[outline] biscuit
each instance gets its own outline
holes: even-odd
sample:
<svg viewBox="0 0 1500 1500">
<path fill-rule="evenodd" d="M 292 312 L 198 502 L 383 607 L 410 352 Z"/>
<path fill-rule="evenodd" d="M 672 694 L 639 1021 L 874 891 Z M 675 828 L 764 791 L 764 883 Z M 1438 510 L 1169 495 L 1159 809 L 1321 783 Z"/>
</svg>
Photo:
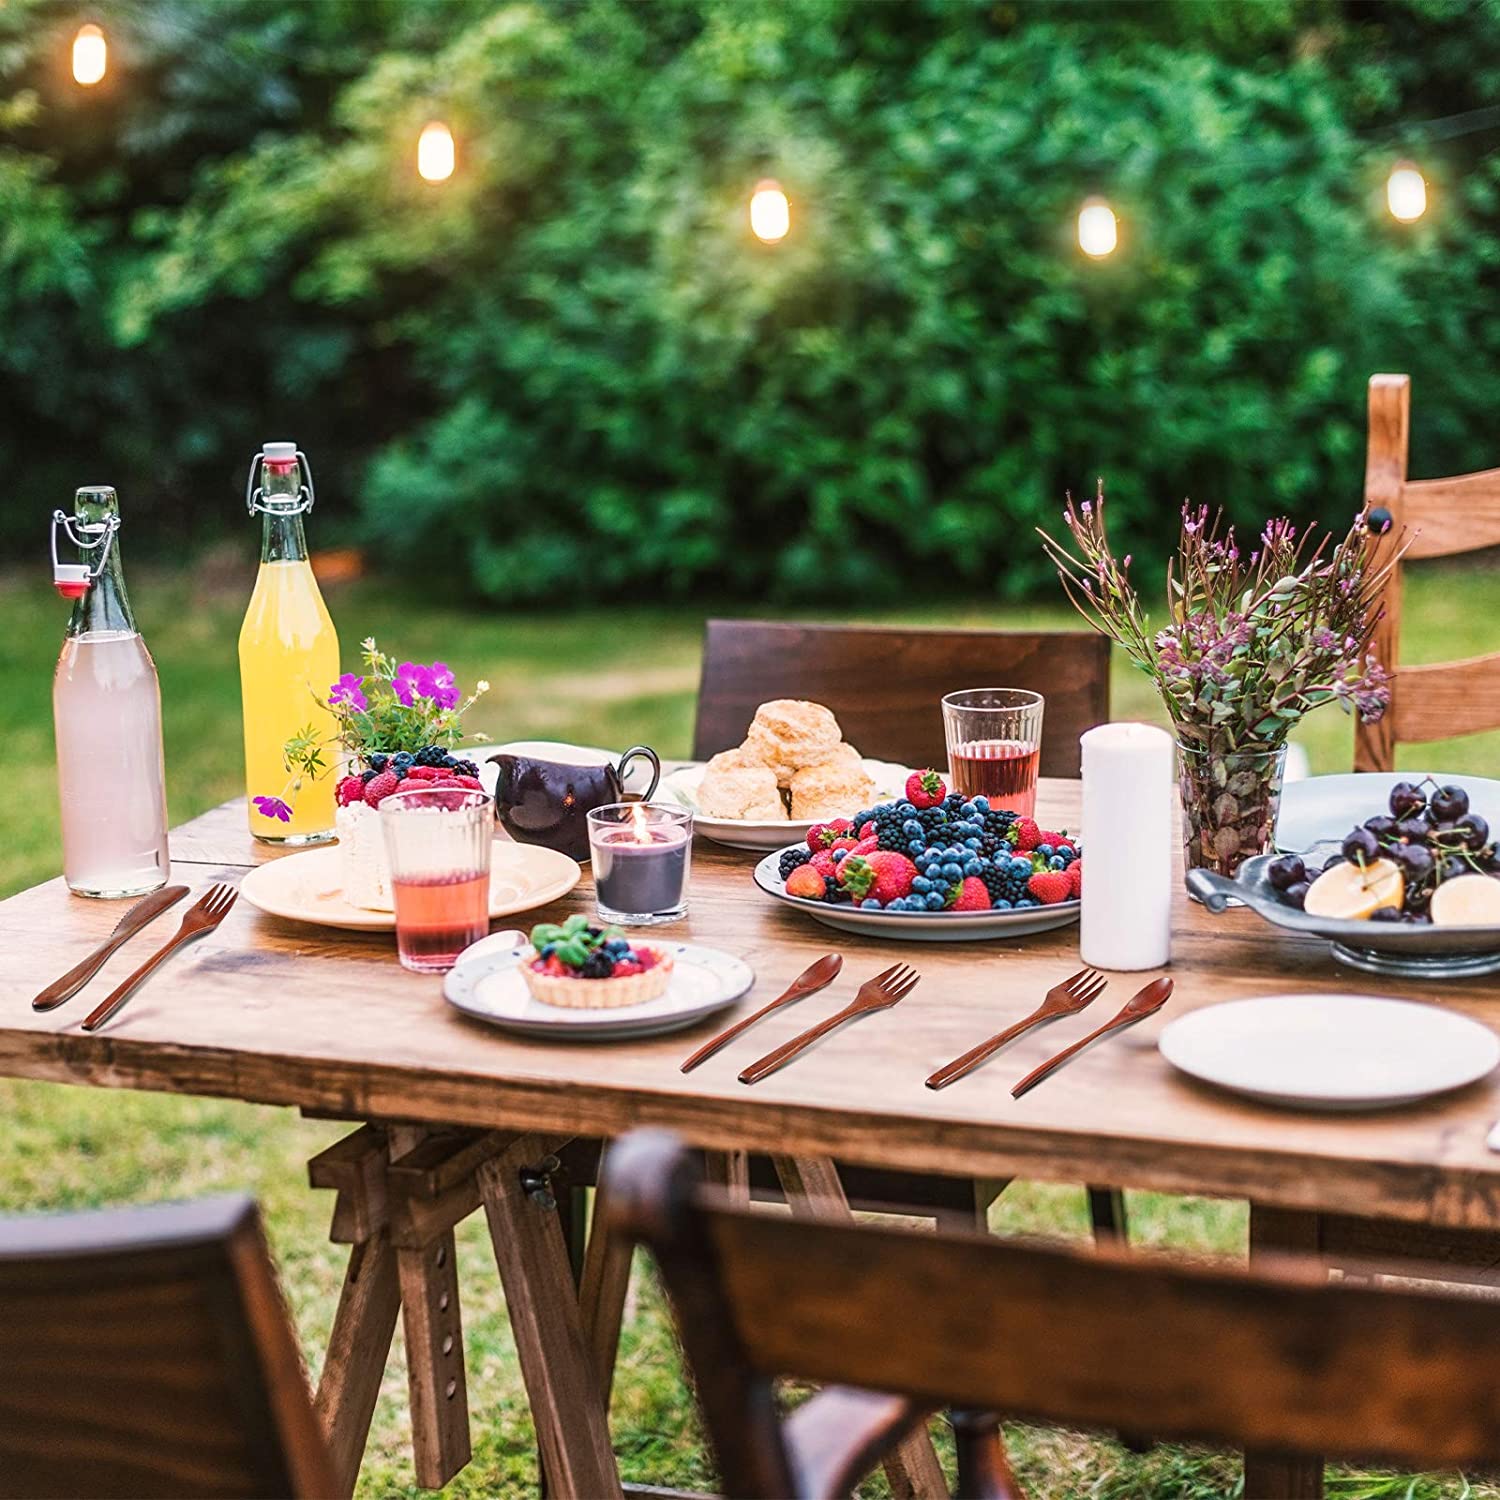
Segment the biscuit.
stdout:
<svg viewBox="0 0 1500 1500">
<path fill-rule="evenodd" d="M 784 787 L 789 785 L 793 775 L 804 767 L 819 764 L 842 740 L 842 733 L 832 712 L 822 705 L 801 700 L 772 700 L 759 706 L 749 728 L 744 748 L 776 772 L 778 783 Z"/>
<path fill-rule="evenodd" d="M 800 769 L 791 779 L 791 818 L 797 821 L 814 821 L 837 816 L 851 817 L 860 808 L 868 807 L 876 797 L 877 787 L 858 762 L 851 765 L 846 759 Z"/>
<path fill-rule="evenodd" d="M 786 821 L 787 813 L 774 772 L 766 767 L 732 766 L 727 768 L 707 769 L 697 792 L 700 811 L 707 817 L 760 821 Z"/>
</svg>

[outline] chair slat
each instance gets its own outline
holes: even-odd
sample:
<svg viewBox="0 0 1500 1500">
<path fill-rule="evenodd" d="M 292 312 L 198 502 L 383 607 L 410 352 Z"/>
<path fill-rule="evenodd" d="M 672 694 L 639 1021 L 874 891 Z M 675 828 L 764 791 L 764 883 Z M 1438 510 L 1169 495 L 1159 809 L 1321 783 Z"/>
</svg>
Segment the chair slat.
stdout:
<svg viewBox="0 0 1500 1500">
<path fill-rule="evenodd" d="M 1500 468 L 1452 477 L 1406 481 L 1403 492 L 1404 524 L 1414 535 L 1406 556 L 1408 560 L 1448 556 L 1500 545 Z"/>
<path fill-rule="evenodd" d="M 1457 661 L 1401 667 L 1394 699 L 1394 731 L 1398 743 L 1422 743 L 1500 728 L 1500 652 Z"/>
</svg>

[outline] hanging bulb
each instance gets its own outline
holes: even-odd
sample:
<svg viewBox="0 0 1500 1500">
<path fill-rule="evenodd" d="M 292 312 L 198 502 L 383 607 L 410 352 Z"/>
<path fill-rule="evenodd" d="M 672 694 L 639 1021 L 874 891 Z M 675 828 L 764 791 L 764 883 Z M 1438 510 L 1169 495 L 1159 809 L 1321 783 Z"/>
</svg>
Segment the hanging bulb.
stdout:
<svg viewBox="0 0 1500 1500">
<path fill-rule="evenodd" d="M 752 192 L 749 209 L 752 232 L 764 243 L 774 244 L 785 238 L 789 231 L 790 223 L 789 200 L 779 184 L 771 179 L 762 179 Z"/>
<path fill-rule="evenodd" d="M 418 140 L 417 163 L 419 175 L 428 182 L 441 182 L 452 176 L 455 168 L 455 143 L 449 127 L 444 122 L 432 121 L 424 127 Z"/>
<path fill-rule="evenodd" d="M 80 28 L 74 39 L 72 47 L 72 70 L 75 81 L 82 86 L 93 86 L 104 78 L 107 68 L 107 42 L 102 30 L 97 24 L 87 23 Z"/>
<path fill-rule="evenodd" d="M 1118 231 L 1116 215 L 1104 198 L 1092 197 L 1084 202 L 1079 211 L 1077 222 L 1078 243 L 1084 253 L 1094 258 L 1102 258 L 1112 253 L 1118 245 Z"/>
<path fill-rule="evenodd" d="M 1426 184 L 1421 172 L 1412 162 L 1406 161 L 1397 164 L 1391 171 L 1386 184 L 1388 207 L 1394 218 L 1403 223 L 1415 221 L 1425 213 L 1427 206 Z"/>
</svg>

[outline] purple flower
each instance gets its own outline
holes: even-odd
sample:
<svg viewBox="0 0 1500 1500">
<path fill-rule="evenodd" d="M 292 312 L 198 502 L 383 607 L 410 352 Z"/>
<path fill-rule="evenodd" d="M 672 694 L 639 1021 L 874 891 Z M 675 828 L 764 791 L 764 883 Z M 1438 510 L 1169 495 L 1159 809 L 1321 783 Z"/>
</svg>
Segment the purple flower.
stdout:
<svg viewBox="0 0 1500 1500">
<path fill-rule="evenodd" d="M 400 665 L 391 681 L 391 690 L 401 704 L 407 707 L 412 706 L 414 696 L 421 691 L 419 673 L 427 670 L 411 662 L 405 662 Z"/>
<path fill-rule="evenodd" d="M 289 822 L 291 818 L 291 809 L 286 802 L 276 796 L 256 796 L 253 800 L 255 806 L 262 816 L 279 820 L 283 822 Z"/>
<path fill-rule="evenodd" d="M 437 660 L 429 667 L 416 667 L 417 690 L 424 696 L 432 700 L 441 709 L 451 709 L 457 705 L 460 697 L 454 675 L 446 663 Z"/>
<path fill-rule="evenodd" d="M 331 687 L 329 693 L 329 706 L 344 705 L 356 711 L 365 711 L 369 706 L 363 690 L 363 677 L 353 673 L 344 673 Z"/>
</svg>

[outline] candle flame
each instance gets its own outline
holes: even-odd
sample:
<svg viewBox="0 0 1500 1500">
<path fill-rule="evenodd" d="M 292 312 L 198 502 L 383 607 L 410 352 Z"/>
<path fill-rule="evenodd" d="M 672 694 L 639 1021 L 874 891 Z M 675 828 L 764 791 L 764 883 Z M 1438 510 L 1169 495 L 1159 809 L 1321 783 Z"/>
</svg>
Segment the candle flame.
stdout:
<svg viewBox="0 0 1500 1500">
<path fill-rule="evenodd" d="M 641 844 L 649 844 L 653 842 L 653 836 L 650 830 L 648 814 L 644 803 L 638 802 L 632 805 L 631 814 L 631 825 L 634 842 Z"/>
</svg>

